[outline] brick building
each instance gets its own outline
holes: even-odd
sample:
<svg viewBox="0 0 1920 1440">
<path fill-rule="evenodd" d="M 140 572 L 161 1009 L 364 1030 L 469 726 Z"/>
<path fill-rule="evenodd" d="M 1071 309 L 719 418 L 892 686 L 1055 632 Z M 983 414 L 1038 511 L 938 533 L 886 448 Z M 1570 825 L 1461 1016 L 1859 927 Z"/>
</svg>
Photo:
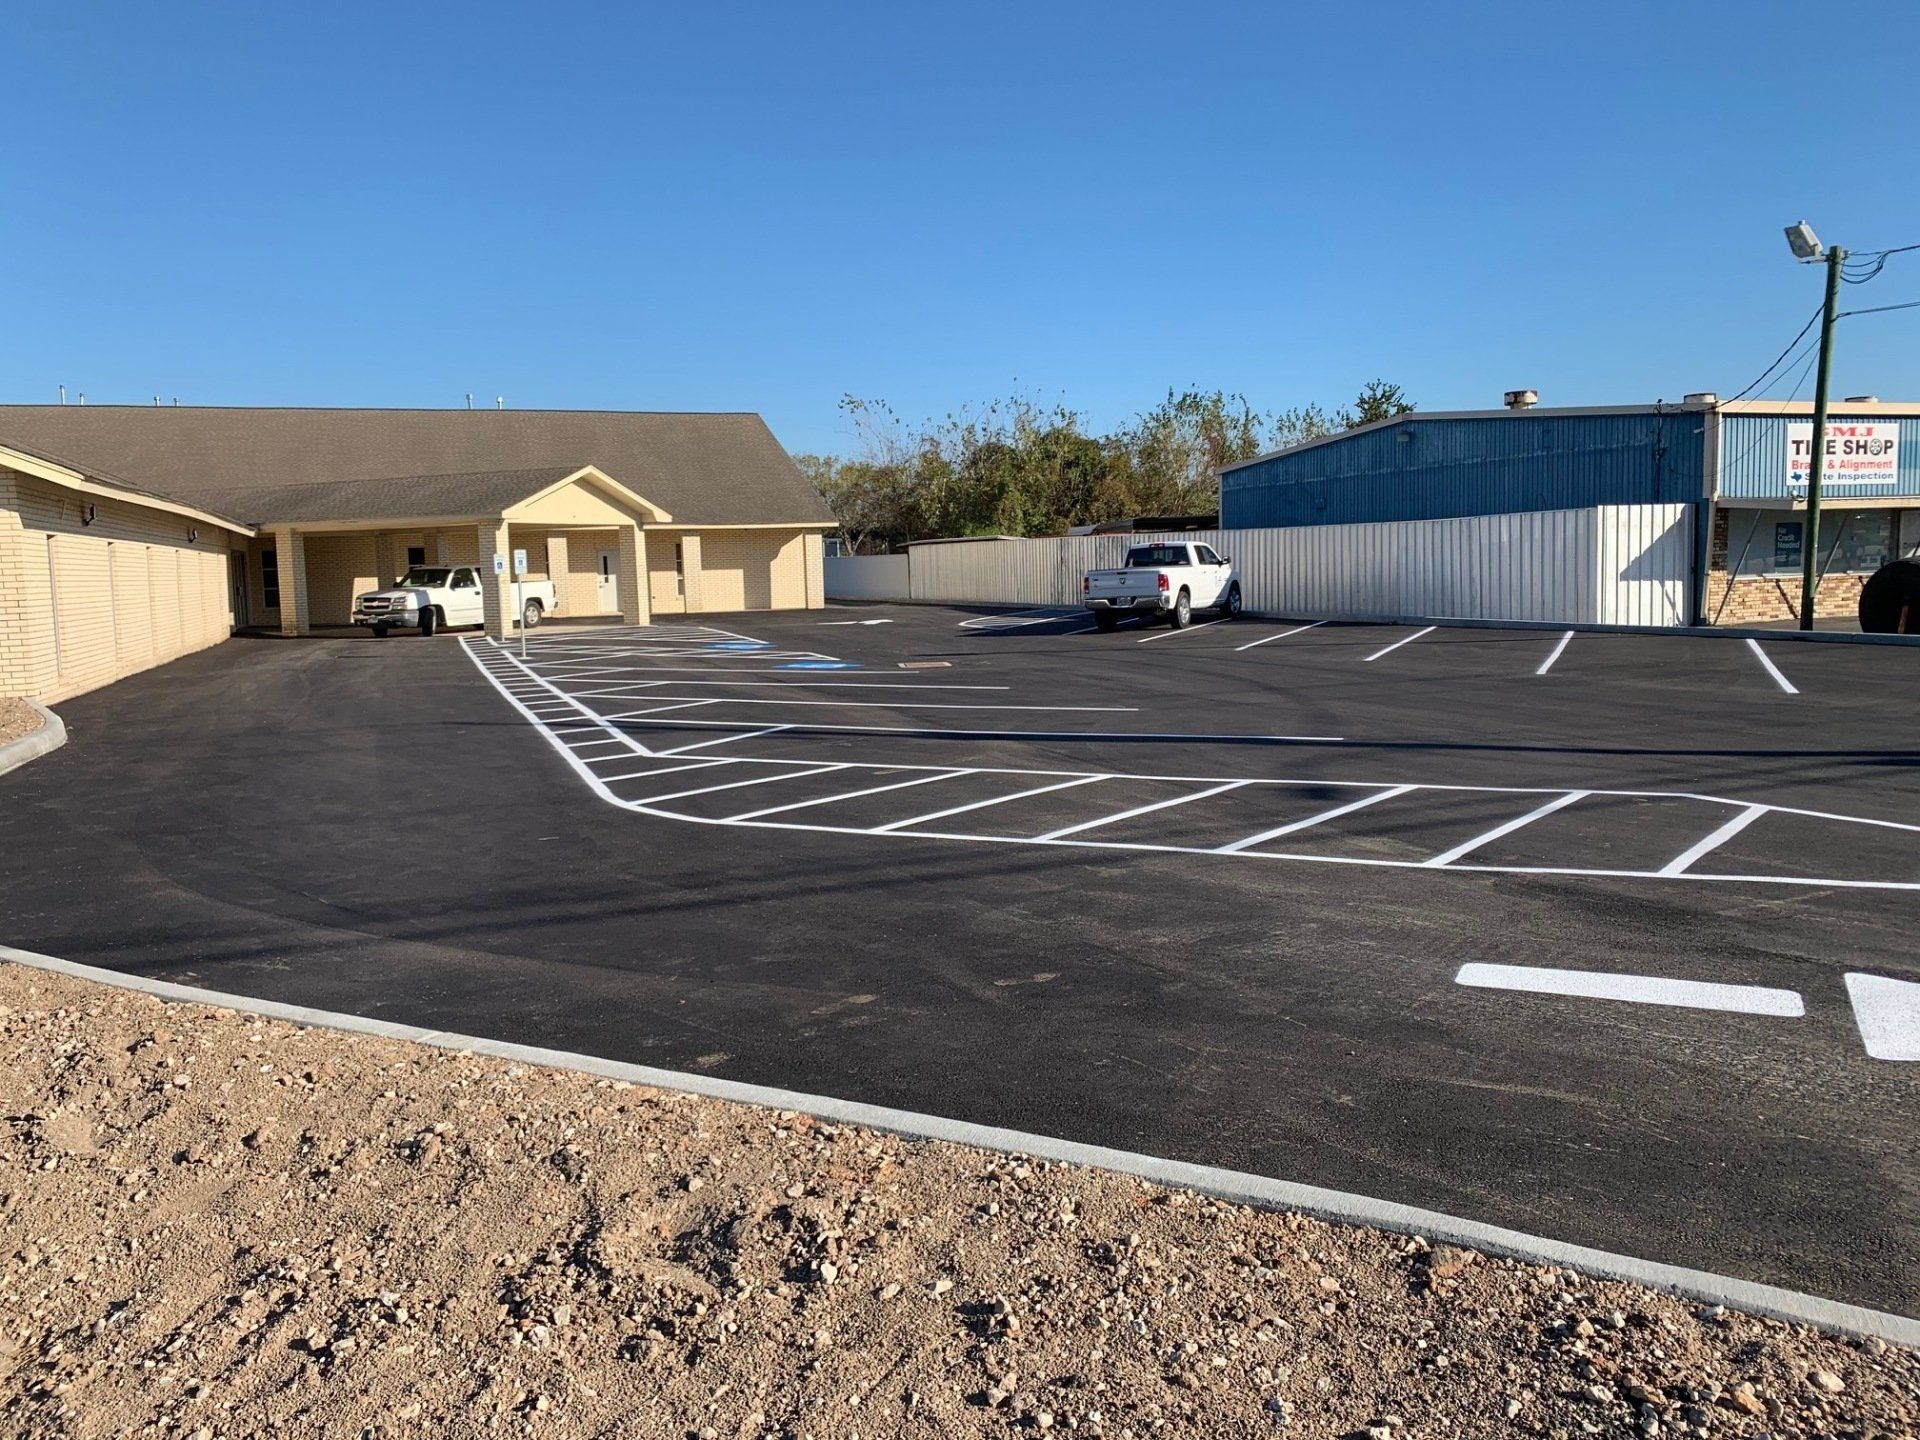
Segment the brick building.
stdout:
<svg viewBox="0 0 1920 1440">
<path fill-rule="evenodd" d="M 0 692 L 55 701 L 220 641 L 237 628 L 268 628 L 292 635 L 347 622 L 355 594 L 390 582 L 412 564 L 480 564 L 487 574 L 486 630 L 501 638 L 514 626 L 510 576 L 493 577 L 490 557 L 526 550 L 530 578 L 554 581 L 559 618 L 602 617 L 641 625 L 657 615 L 822 606 L 822 535 L 835 521 L 758 415 L 625 412 L 342 410 L 0 405 Z"/>
</svg>

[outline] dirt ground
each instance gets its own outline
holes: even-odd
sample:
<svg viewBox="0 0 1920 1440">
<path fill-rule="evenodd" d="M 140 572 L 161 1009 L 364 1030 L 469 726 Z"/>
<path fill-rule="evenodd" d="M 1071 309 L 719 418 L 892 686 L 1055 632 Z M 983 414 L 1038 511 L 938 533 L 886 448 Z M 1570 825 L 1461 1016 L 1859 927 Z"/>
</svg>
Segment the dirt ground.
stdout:
<svg viewBox="0 0 1920 1440">
<path fill-rule="evenodd" d="M 0 697 L 0 745 L 23 737 L 39 729 L 43 723 L 41 716 L 22 699 L 10 697 Z"/>
<path fill-rule="evenodd" d="M 1112 1175 L 840 1127 L 776 1112 L 188 1006 L 0 963 L 0 1432 L 21 1436 L 238 1436 L 863 1437 L 977 1435 L 1427 1437 L 1638 1435 L 1912 1437 L 1920 1404 L 1920 1354 L 1700 1307 L 1637 1288 L 1282 1213 L 1258 1212 Z"/>
</svg>

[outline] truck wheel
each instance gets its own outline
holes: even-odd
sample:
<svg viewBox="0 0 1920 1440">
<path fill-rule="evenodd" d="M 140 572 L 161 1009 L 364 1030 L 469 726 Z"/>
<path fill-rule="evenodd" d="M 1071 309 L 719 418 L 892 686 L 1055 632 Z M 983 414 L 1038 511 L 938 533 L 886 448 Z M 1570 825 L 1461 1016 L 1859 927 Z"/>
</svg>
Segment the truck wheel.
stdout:
<svg viewBox="0 0 1920 1440">
<path fill-rule="evenodd" d="M 1242 605 L 1242 597 L 1239 582 L 1232 582 L 1229 587 L 1221 614 L 1226 618 L 1236 617 L 1241 613 Z"/>
<path fill-rule="evenodd" d="M 438 611 L 436 607 L 428 607 L 421 612 L 420 625 L 420 632 L 422 636 L 432 636 L 437 629 Z"/>
<path fill-rule="evenodd" d="M 1192 617 L 1191 597 L 1187 589 L 1182 588 L 1178 595 L 1175 605 L 1170 613 L 1170 623 L 1174 629 L 1184 629 L 1190 625 Z"/>
<path fill-rule="evenodd" d="M 523 627 L 528 629 L 537 628 L 541 621 L 543 614 L 543 606 L 539 600 L 528 600 L 524 606 L 522 619 Z"/>
<path fill-rule="evenodd" d="M 376 624 L 371 627 L 373 635 L 377 638 L 386 638 L 388 631 L 388 627 L 383 624 Z"/>
<path fill-rule="evenodd" d="M 1094 618 L 1097 629 L 1102 632 L 1111 632 L 1116 628 L 1118 617 L 1110 611 L 1095 611 Z"/>
</svg>

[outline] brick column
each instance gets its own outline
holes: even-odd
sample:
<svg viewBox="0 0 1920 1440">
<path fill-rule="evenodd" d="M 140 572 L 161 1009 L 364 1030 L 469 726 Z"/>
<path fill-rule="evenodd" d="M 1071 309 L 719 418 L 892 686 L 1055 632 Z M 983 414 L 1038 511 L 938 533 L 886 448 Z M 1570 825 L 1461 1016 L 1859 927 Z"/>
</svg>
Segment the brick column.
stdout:
<svg viewBox="0 0 1920 1440">
<path fill-rule="evenodd" d="M 484 522 L 477 527 L 478 563 L 483 591 L 484 620 L 487 636 L 504 641 L 514 630 L 518 619 L 513 613 L 513 583 L 509 527 L 503 522 Z M 493 570 L 493 557 L 496 553 L 504 558 L 507 569 L 497 576 Z"/>
<path fill-rule="evenodd" d="M 647 587 L 648 577 L 644 550 L 645 538 L 638 525 L 629 523 L 621 528 L 618 535 L 617 585 L 623 624 L 650 625 L 650 597 Z"/>
<path fill-rule="evenodd" d="M 280 634 L 288 636 L 310 634 L 304 536 L 293 530 L 280 530 L 272 533 L 277 557 L 280 624 Z"/>
<path fill-rule="evenodd" d="M 554 612 L 560 614 L 567 613 L 569 600 L 568 591 L 569 548 L 567 536 L 558 532 L 552 532 L 547 536 L 545 544 L 545 564 L 548 576 L 554 587 Z"/>
<path fill-rule="evenodd" d="M 376 588 L 384 588 L 391 585 L 400 575 L 402 568 L 396 562 L 396 548 L 393 535 L 382 532 L 374 536 Z"/>
<path fill-rule="evenodd" d="M 683 596 L 686 613 L 694 613 L 704 609 L 701 580 L 702 572 L 702 557 L 701 536 L 696 532 L 689 531 L 680 536 L 683 576 Z"/>
</svg>

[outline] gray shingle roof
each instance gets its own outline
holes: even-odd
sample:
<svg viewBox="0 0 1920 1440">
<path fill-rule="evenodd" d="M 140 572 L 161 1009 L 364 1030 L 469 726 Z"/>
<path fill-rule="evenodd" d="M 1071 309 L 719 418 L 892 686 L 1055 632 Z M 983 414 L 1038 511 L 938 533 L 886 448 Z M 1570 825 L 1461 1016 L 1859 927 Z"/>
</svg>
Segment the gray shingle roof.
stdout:
<svg viewBox="0 0 1920 1440">
<path fill-rule="evenodd" d="M 228 516 L 249 517 L 253 523 L 311 523 L 379 518 L 430 518 L 493 514 L 581 470 L 578 464 L 509 471 L 423 476 L 401 476 L 276 486 L 255 485 L 206 489 L 207 505 Z"/>
<path fill-rule="evenodd" d="M 15 444 L 80 469 L 226 515 L 263 523 L 494 513 L 500 489 L 541 473 L 557 479 L 590 463 L 667 511 L 681 524 L 831 523 L 831 513 L 757 414 L 579 411 L 320 409 L 0 405 L 0 444 Z M 378 508 L 346 514 L 342 507 L 363 502 Z"/>
</svg>

